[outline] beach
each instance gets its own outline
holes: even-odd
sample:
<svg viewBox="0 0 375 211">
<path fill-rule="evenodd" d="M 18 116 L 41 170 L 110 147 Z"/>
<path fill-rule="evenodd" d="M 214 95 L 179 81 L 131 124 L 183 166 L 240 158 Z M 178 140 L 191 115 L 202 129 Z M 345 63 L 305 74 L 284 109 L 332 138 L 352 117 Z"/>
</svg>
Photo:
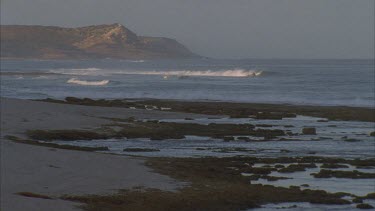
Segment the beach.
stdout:
<svg viewBox="0 0 375 211">
<path fill-rule="evenodd" d="M 143 165 L 143 159 L 90 152 L 73 151 L 36 146 L 12 142 L 6 139 L 6 135 L 24 136 L 25 130 L 38 129 L 50 130 L 55 129 L 70 129 L 93 128 L 111 122 L 101 117 L 119 117 L 124 118 L 132 116 L 137 116 L 143 118 L 174 118 L 179 117 L 184 118 L 188 114 L 174 113 L 166 113 L 154 111 L 138 111 L 122 108 L 109 108 L 68 105 L 2 98 L 1 105 L 1 210 L 77 210 L 76 203 L 56 199 L 50 200 L 26 197 L 17 195 L 18 192 L 33 192 L 58 197 L 65 194 L 103 194 L 114 193 L 119 189 L 123 189 L 141 186 L 172 190 L 184 184 L 162 175 L 154 173 L 148 168 Z"/>
<path fill-rule="evenodd" d="M 121 210 L 143 210 L 160 200 L 158 210 L 177 205 L 185 206 L 183 202 L 198 200 L 190 194 L 191 190 L 199 198 L 203 194 L 216 195 L 217 199 L 224 198 L 231 200 L 232 195 L 218 195 L 216 194 L 234 191 L 238 194 L 253 194 L 254 189 L 263 192 L 265 198 L 260 201 L 254 201 L 243 198 L 236 202 L 222 203 L 214 200 L 206 203 L 196 202 L 196 207 L 186 207 L 187 210 L 196 208 L 230 210 L 241 208 L 258 207 L 262 204 L 290 201 L 301 202 L 317 201 L 321 204 L 348 204 L 347 200 L 330 193 L 345 190 L 357 197 L 370 197 L 371 189 L 371 179 L 353 180 L 349 176 L 345 176 L 347 183 L 354 182 L 351 189 L 342 189 L 334 182 L 320 186 L 318 181 L 307 175 L 294 181 L 283 183 L 284 171 L 289 172 L 288 164 L 292 166 L 301 163 L 311 163 L 315 165 L 298 166 L 308 173 L 317 172 L 307 169 L 319 167 L 322 174 L 322 164 L 341 163 L 351 170 L 361 168 L 363 178 L 372 177 L 373 169 L 373 158 L 357 147 L 357 152 L 352 150 L 351 144 L 363 145 L 365 150 L 372 146 L 371 135 L 374 122 L 366 122 L 367 115 L 374 111 L 370 109 L 345 107 L 344 112 L 340 112 L 338 108 L 316 107 L 307 109 L 314 117 L 303 117 L 297 112 L 306 112 L 305 107 L 297 106 L 218 103 L 135 100 L 100 100 L 69 98 L 65 101 L 48 99 L 48 102 L 1 98 L 1 185 L 1 210 L 76 210 L 103 206 L 116 210 L 108 199 L 113 194 L 129 198 L 134 198 L 134 202 L 122 207 Z M 290 145 L 282 131 L 310 123 L 317 125 L 318 135 L 302 135 L 297 132 L 291 136 Z M 306 198 L 299 197 L 303 189 L 284 189 L 278 186 L 298 185 L 302 181 L 311 183 L 313 191 L 306 193 Z M 340 130 L 354 130 L 346 141 L 329 129 L 324 136 L 322 131 L 333 125 Z M 333 143 L 332 147 L 350 151 L 341 155 L 323 149 L 320 144 Z M 274 191 L 286 194 L 289 198 L 276 199 L 267 195 Z M 274 186 L 269 190 L 264 186 L 256 186 L 257 183 L 266 184 L 266 180 L 280 183 L 268 183 Z M 293 137 L 299 139 L 303 147 L 294 149 L 295 141 Z M 87 202 L 90 197 L 99 201 L 103 201 L 101 205 Z M 196 133 L 201 136 L 191 142 L 188 135 Z M 210 184 L 222 188 L 224 192 L 208 188 Z M 250 189 L 243 189 L 242 181 L 246 183 L 251 181 Z M 281 147 L 267 151 L 272 146 L 280 143 Z M 314 153 L 312 148 L 305 152 L 309 145 L 316 145 Z M 351 136 L 364 140 L 351 142 Z M 261 115 L 247 118 L 254 111 Z M 226 140 L 239 132 L 243 135 Z M 129 133 L 118 132 L 118 128 L 123 128 Z M 140 205 L 138 197 L 144 198 L 145 202 Z M 323 188 L 329 192 L 313 192 Z M 338 112 L 329 112 L 328 117 L 326 109 L 332 109 Z M 121 150 L 117 152 L 115 146 L 120 145 Z M 274 167 L 281 164 L 284 170 Z M 250 177 L 242 172 L 252 172 Z M 146 127 L 150 129 L 142 128 L 139 133 L 137 127 Z M 254 163 L 250 170 L 247 163 Z M 350 210 L 354 205 L 342 208 Z M 186 142 L 190 147 L 180 145 Z M 230 170 L 233 164 L 236 172 Z M 256 125 L 256 129 L 246 121 Z M 369 191 L 360 187 L 370 187 Z M 170 145 L 158 145 L 166 142 Z M 170 146 L 173 153 L 167 150 Z M 242 110 L 244 106 L 250 110 Z M 285 126 L 279 126 L 283 121 Z M 339 148 L 336 143 L 342 143 Z M 349 144 L 347 150 L 344 144 Z M 204 158 L 208 155 L 215 157 Z M 129 128 L 129 124 L 136 128 Z M 340 119 L 350 118 L 346 121 Z M 122 193 L 125 189 L 130 191 Z M 212 177 L 212 173 L 218 178 Z M 353 113 L 358 115 L 347 115 Z"/>
</svg>

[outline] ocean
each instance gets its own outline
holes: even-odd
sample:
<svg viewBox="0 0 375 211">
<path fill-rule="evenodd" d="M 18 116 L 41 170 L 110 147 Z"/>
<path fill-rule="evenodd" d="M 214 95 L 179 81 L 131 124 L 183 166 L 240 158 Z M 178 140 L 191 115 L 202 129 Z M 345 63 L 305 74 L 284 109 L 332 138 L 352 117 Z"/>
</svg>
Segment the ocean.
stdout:
<svg viewBox="0 0 375 211">
<path fill-rule="evenodd" d="M 215 101 L 246 102 L 279 103 L 311 105 L 336 105 L 366 107 L 374 107 L 375 73 L 373 60 L 257 60 L 253 59 L 235 60 L 201 59 L 187 60 L 119 60 L 105 59 L 101 60 L 80 60 L 76 61 L 60 60 L 53 61 L 35 60 L 1 60 L 1 97 L 35 99 L 54 98 L 61 99 L 67 96 L 110 99 L 119 98 L 146 98 Z"/>
<path fill-rule="evenodd" d="M 68 96 L 78 97 L 115 99 L 120 98 L 146 98 L 215 101 L 246 102 L 313 105 L 375 107 L 375 68 L 373 60 L 224 60 L 206 59 L 184 60 L 105 60 L 55 61 L 25 60 L 21 61 L 1 60 L 1 97 L 32 99 L 57 98 L 62 99 Z M 218 118 L 210 118 L 158 119 L 159 123 L 164 122 L 184 123 L 205 125 L 218 124 L 251 124 L 257 130 L 282 130 L 290 134 L 272 139 L 264 137 L 235 135 L 231 141 L 226 141 L 221 137 L 195 136 L 187 134 L 181 139 L 153 140 L 149 137 L 129 138 L 116 138 L 89 140 L 54 140 L 55 144 L 70 145 L 81 147 L 100 147 L 108 150 L 98 152 L 129 156 L 182 158 L 191 157 L 223 157 L 246 156 L 261 158 L 280 157 L 318 157 L 350 159 L 374 159 L 374 137 L 370 135 L 374 130 L 374 122 L 330 120 L 324 118 L 297 115 L 296 117 L 279 119 L 233 118 L 228 117 Z M 297 186 L 301 189 L 322 190 L 333 193 L 342 192 L 363 196 L 373 192 L 374 179 L 370 178 L 316 178 L 311 175 L 321 172 L 324 164 L 316 162 L 316 167 L 300 171 L 285 173 L 273 170 L 268 176 L 289 178 L 273 181 L 265 179 L 252 180 L 251 183 L 285 187 Z M 327 205 L 302 202 L 289 202 L 276 204 L 267 204 L 256 210 L 277 210 L 286 207 L 295 210 L 355 210 L 356 204 Z M 343 167 L 335 170 L 375 174 L 375 169 L 347 164 Z M 305 127 L 316 129 L 317 135 L 300 134 Z M 364 199 L 364 202 L 375 206 L 375 200 Z M 256 163 L 253 167 L 264 167 L 265 163 Z M 244 178 L 252 175 L 245 172 L 240 172 Z M 22 124 L 30 124 L 26 118 Z M 351 196 L 344 199 L 352 200 Z M 120 127 L 117 123 L 114 127 Z"/>
</svg>

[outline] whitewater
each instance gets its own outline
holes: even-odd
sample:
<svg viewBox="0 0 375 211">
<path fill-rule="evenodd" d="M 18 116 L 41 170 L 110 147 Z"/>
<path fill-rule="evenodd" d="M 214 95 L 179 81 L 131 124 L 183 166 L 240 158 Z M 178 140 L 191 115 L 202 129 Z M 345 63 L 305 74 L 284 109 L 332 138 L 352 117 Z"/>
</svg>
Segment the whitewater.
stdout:
<svg viewBox="0 0 375 211">
<path fill-rule="evenodd" d="M 68 80 L 67 83 L 82 85 L 91 86 L 101 86 L 105 85 L 109 83 L 109 80 L 93 81 L 80 80 L 75 78 L 72 78 Z"/>
<path fill-rule="evenodd" d="M 260 70 L 233 69 L 225 70 L 207 70 L 203 71 L 195 70 L 180 70 L 158 71 L 153 71 L 131 70 L 113 70 L 94 68 L 82 68 L 80 69 L 68 69 L 50 70 L 49 73 L 68 75 L 87 76 L 91 75 L 92 76 L 101 76 L 117 74 L 119 75 L 122 74 L 127 75 L 125 74 L 134 75 L 151 75 L 174 76 L 193 76 L 197 77 L 201 76 L 214 77 L 254 77 L 259 76 L 264 72 Z"/>
</svg>

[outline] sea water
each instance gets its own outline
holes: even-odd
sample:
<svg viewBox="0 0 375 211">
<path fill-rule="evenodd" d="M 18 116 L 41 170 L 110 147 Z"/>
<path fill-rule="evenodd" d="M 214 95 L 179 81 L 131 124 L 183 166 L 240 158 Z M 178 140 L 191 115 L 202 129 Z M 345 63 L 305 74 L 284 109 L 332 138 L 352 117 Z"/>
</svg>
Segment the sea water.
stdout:
<svg viewBox="0 0 375 211">
<path fill-rule="evenodd" d="M 374 107 L 375 72 L 374 74 L 374 60 L 231 60 L 204 59 L 184 60 L 120 60 L 105 59 L 101 60 L 79 60 L 75 61 L 63 60 L 58 61 L 28 60 L 17 61 L 13 60 L 1 60 L 1 97 L 7 97 L 29 99 L 56 98 L 61 99 L 68 96 L 96 98 L 147 98 L 222 101 L 278 103 L 321 105 L 338 105 L 368 107 Z"/>
</svg>

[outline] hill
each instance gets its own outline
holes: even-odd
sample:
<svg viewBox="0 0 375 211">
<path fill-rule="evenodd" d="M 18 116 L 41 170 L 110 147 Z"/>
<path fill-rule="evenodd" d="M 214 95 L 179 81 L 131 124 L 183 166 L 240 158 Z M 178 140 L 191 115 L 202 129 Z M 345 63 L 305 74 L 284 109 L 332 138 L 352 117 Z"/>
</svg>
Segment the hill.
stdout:
<svg viewBox="0 0 375 211">
<path fill-rule="evenodd" d="M 175 40 L 170 38 L 138 36 L 133 32 L 120 24 L 112 24 L 108 25 L 99 25 L 75 28 L 67 28 L 48 26 L 1 25 L 1 58 L 26 59 L 78 59 L 101 58 L 130 59 L 144 59 L 167 58 L 184 58 L 197 57 L 197 55 Z"/>
</svg>

